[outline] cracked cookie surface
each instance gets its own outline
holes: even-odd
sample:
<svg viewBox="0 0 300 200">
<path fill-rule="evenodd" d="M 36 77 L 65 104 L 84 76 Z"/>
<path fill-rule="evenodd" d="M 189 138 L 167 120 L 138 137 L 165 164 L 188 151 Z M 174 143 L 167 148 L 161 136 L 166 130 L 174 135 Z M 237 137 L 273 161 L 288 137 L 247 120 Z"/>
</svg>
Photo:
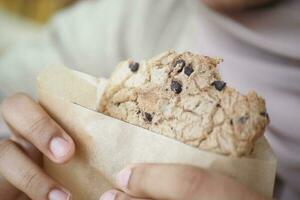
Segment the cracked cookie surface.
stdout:
<svg viewBox="0 0 300 200">
<path fill-rule="evenodd" d="M 145 128 L 155 132 L 180 141 L 198 148 L 226 155 L 239 156 L 245 156 L 250 154 L 254 146 L 255 141 L 262 135 L 269 121 L 265 106 L 265 101 L 254 92 L 250 92 L 245 96 L 227 85 L 221 78 L 216 66 L 223 60 L 199 55 L 189 52 L 177 53 L 174 51 L 169 51 L 147 61 L 143 61 L 139 63 L 129 60 L 120 63 L 111 77 L 101 102 L 100 111 L 110 116 Z"/>
</svg>

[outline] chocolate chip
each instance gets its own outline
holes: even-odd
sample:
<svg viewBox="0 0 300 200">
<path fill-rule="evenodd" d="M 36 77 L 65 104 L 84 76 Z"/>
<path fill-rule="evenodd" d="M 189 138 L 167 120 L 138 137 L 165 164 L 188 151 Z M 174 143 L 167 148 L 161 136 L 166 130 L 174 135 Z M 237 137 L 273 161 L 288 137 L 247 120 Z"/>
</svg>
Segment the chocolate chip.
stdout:
<svg viewBox="0 0 300 200">
<path fill-rule="evenodd" d="M 216 107 L 220 108 L 222 106 L 219 104 L 220 103 L 216 104 Z"/>
<path fill-rule="evenodd" d="M 230 123 L 232 126 L 233 124 L 233 120 L 231 118 Z"/>
<path fill-rule="evenodd" d="M 178 59 L 180 60 L 177 60 L 173 66 L 174 68 L 178 66 L 179 66 L 179 70 L 176 72 L 180 73 L 182 71 L 186 64 L 184 60 L 182 59 Z"/>
<path fill-rule="evenodd" d="M 269 118 L 269 116 L 267 112 L 261 112 L 260 115 L 267 118 L 268 120 Z"/>
<path fill-rule="evenodd" d="M 133 62 L 129 64 L 129 67 L 132 72 L 137 72 L 139 68 L 139 63 L 135 62 Z"/>
<path fill-rule="evenodd" d="M 141 112 L 139 109 L 136 113 L 136 114 L 140 114 Z"/>
<path fill-rule="evenodd" d="M 182 86 L 178 81 L 174 81 L 174 79 L 171 83 L 171 90 L 175 92 L 177 94 L 181 93 L 182 90 Z"/>
<path fill-rule="evenodd" d="M 184 73 L 188 76 L 190 76 L 194 71 L 192 67 L 191 66 L 191 65 L 188 66 L 184 68 Z"/>
<path fill-rule="evenodd" d="M 222 91 L 223 89 L 226 85 L 226 83 L 222 81 L 214 81 L 211 85 L 215 87 L 218 91 Z"/>
<path fill-rule="evenodd" d="M 181 68 L 176 72 L 181 73 L 183 69 L 183 68 Z"/>
<path fill-rule="evenodd" d="M 145 119 L 149 122 L 151 122 L 153 117 L 152 116 L 150 113 L 145 112 Z"/>
<path fill-rule="evenodd" d="M 246 122 L 249 118 L 250 117 L 244 116 L 243 116 L 239 118 L 238 122 L 242 124 L 245 124 Z"/>
</svg>

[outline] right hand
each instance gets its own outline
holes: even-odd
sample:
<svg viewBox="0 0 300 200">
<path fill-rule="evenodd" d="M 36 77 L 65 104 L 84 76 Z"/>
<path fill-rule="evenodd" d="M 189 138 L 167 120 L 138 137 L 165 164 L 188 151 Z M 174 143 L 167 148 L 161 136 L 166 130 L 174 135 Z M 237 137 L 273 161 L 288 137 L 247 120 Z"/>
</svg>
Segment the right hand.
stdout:
<svg viewBox="0 0 300 200">
<path fill-rule="evenodd" d="M 24 94 L 17 94 L 4 100 L 1 107 L 3 117 L 7 124 L 10 128 L 12 133 L 10 139 L 0 139 L 0 174 L 3 178 L 0 177 L 0 196 L 2 200 L 15 200 L 25 193 L 30 199 L 37 200 L 67 200 L 71 199 L 70 193 L 62 186 L 49 177 L 42 169 L 42 154 L 49 158 L 53 162 L 61 164 L 66 162 L 73 156 L 75 149 L 75 145 L 72 139 L 45 111 L 42 107 L 31 98 Z"/>
</svg>

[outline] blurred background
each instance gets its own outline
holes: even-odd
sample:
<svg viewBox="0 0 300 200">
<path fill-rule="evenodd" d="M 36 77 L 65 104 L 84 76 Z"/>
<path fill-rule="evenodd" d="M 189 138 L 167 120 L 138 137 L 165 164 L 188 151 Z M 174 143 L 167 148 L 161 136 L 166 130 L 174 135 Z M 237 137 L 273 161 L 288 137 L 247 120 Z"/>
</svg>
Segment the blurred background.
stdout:
<svg viewBox="0 0 300 200">
<path fill-rule="evenodd" d="M 0 40 L 0 54 L 7 48 L 21 40 L 28 38 L 32 38 L 40 32 L 42 27 L 54 14 L 60 10 L 66 8 L 78 0 L 0 0 L 0 31 L 1 35 Z"/>
<path fill-rule="evenodd" d="M 18 91 L 22 91 L 34 96 L 35 92 L 35 76 L 44 66 L 54 63 L 62 63 L 74 69 L 97 76 L 103 76 L 108 77 L 114 67 L 120 60 L 131 58 L 138 61 L 144 58 L 149 58 L 168 49 L 174 49 L 180 51 L 186 50 L 212 56 L 222 57 L 225 61 L 220 68 L 223 77 L 226 82 L 243 92 L 249 91 L 254 89 L 266 99 L 271 120 L 271 124 L 266 134 L 279 160 L 278 174 L 282 181 L 275 190 L 277 199 L 292 200 L 300 200 L 300 120 L 299 116 L 300 98 L 300 0 L 164 0 L 80 0 L 0 0 L 0 103 L 3 98 Z M 7 136 L 9 132 L 4 124 L 0 114 L 0 137 Z"/>
</svg>

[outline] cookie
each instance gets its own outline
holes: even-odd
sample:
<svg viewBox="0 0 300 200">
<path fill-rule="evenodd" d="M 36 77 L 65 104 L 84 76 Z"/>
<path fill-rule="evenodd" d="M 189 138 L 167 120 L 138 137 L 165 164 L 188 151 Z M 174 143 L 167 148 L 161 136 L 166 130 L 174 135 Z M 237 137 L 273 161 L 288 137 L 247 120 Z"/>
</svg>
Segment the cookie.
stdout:
<svg viewBox="0 0 300 200">
<path fill-rule="evenodd" d="M 169 51 L 147 61 L 138 62 L 130 60 L 125 61 L 119 64 L 110 79 L 102 100 L 100 107 L 100 111 L 110 116 L 130 123 L 177 140 L 200 149 L 227 155 L 236 156 L 246 156 L 251 154 L 256 140 L 263 135 L 265 128 L 269 122 L 269 118 L 267 114 L 264 99 L 259 96 L 254 92 L 243 95 L 233 88 L 229 87 L 221 77 L 216 66 L 223 60 L 216 58 L 212 58 L 195 54 L 189 52 L 177 53 L 174 51 Z"/>
</svg>

